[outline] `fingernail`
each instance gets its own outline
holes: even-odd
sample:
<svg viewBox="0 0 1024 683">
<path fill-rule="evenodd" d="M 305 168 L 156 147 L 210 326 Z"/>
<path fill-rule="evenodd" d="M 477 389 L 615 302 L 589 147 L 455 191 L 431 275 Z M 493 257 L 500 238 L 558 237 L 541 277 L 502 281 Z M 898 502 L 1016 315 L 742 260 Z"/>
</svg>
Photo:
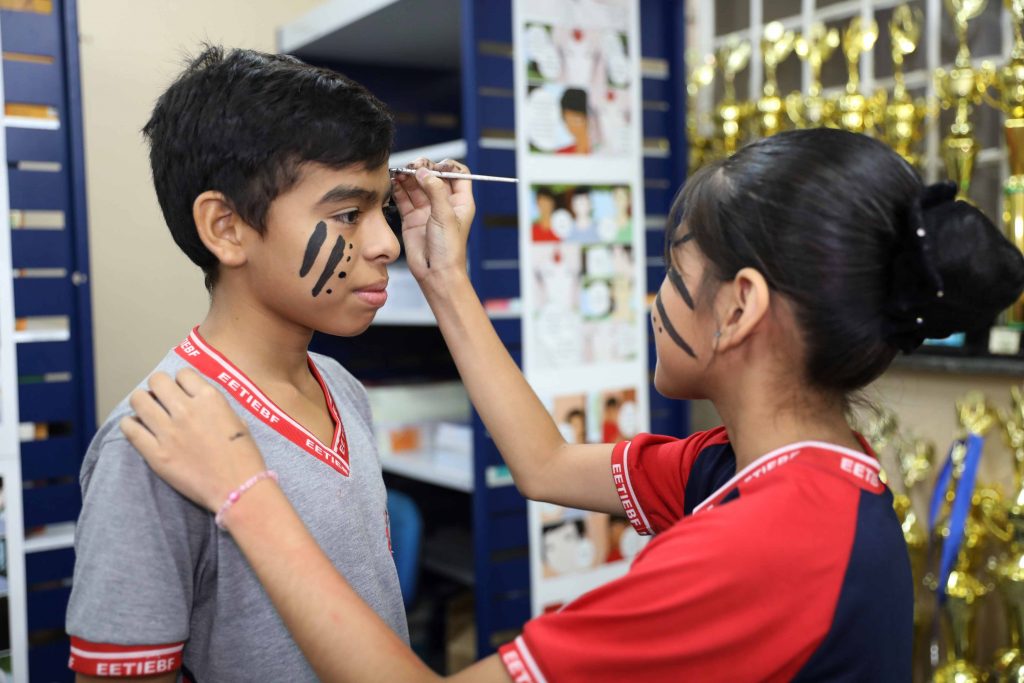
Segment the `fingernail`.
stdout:
<svg viewBox="0 0 1024 683">
<path fill-rule="evenodd" d="M 417 169 L 416 176 L 420 181 L 430 176 L 429 170 L 425 167 L 421 167 Z"/>
</svg>

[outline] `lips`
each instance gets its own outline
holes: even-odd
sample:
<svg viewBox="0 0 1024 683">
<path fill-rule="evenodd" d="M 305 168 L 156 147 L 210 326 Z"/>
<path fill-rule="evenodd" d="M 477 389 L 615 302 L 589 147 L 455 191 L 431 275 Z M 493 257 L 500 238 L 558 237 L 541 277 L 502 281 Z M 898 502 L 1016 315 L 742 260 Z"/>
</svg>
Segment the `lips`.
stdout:
<svg viewBox="0 0 1024 683">
<path fill-rule="evenodd" d="M 388 297 L 386 289 L 388 282 L 386 280 L 352 291 L 356 296 L 369 305 L 376 308 L 382 307 L 386 302 Z"/>
</svg>

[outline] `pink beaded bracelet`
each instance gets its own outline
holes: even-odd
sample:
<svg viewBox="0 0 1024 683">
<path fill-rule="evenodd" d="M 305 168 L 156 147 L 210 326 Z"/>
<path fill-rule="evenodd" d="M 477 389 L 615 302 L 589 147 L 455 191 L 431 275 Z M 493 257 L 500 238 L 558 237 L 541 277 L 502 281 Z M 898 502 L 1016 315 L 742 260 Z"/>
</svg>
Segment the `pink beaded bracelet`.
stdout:
<svg viewBox="0 0 1024 683">
<path fill-rule="evenodd" d="M 223 522 L 224 516 L 227 512 L 240 498 L 244 493 L 261 480 L 268 479 L 278 482 L 278 476 L 276 472 L 272 470 L 266 470 L 251 477 L 230 493 L 229 494 L 215 516 L 215 522 L 218 527 L 222 529 L 226 529 Z"/>
</svg>

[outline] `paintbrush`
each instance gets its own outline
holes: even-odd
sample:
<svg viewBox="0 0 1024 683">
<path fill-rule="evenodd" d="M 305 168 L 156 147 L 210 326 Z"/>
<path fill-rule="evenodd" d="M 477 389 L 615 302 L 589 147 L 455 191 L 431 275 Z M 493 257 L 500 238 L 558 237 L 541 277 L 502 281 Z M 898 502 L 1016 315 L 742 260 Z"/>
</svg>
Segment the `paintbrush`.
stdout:
<svg viewBox="0 0 1024 683">
<path fill-rule="evenodd" d="M 502 177 L 476 174 L 469 174 L 453 172 L 446 172 L 430 170 L 431 174 L 437 177 L 449 179 L 463 179 L 498 182 L 515 183 L 519 182 L 517 178 Z M 398 173 L 415 174 L 418 169 L 410 168 L 389 168 L 390 173 Z"/>
</svg>

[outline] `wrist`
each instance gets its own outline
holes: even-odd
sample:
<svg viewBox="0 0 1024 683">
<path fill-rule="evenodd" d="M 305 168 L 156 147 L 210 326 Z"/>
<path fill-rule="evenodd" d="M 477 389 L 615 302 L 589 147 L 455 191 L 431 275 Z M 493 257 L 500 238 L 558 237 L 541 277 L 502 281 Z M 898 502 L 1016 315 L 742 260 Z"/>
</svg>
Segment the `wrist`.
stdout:
<svg viewBox="0 0 1024 683">
<path fill-rule="evenodd" d="M 467 291 L 474 291 L 467 271 L 463 269 L 452 268 L 428 272 L 426 276 L 419 283 L 422 290 L 429 303 L 441 303 Z"/>
<path fill-rule="evenodd" d="M 233 517 L 236 509 L 243 505 L 243 501 L 248 502 L 260 497 L 259 492 L 277 486 L 278 476 L 274 470 L 263 470 L 246 479 L 238 486 L 226 494 L 215 509 L 215 523 L 220 529 L 228 530 L 228 520 Z"/>
</svg>

